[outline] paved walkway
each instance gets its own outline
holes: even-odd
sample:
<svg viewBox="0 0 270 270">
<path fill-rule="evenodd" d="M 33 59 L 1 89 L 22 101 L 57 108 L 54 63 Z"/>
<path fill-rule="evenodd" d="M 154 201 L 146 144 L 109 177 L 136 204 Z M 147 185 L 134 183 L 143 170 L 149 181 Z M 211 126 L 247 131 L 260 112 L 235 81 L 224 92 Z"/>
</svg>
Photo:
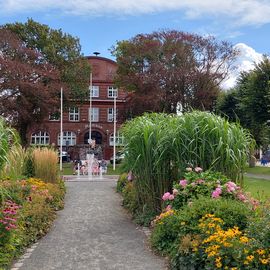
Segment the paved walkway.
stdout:
<svg viewBox="0 0 270 270">
<path fill-rule="evenodd" d="M 261 174 L 246 173 L 243 175 L 245 176 L 253 178 L 262 179 L 266 180 L 270 180 L 270 176 L 269 175 Z"/>
<path fill-rule="evenodd" d="M 119 195 L 115 193 L 116 180 L 109 178 L 98 179 L 90 182 L 86 177 L 72 179 L 80 182 L 66 181 L 67 191 L 64 210 L 58 212 L 58 216 L 51 230 L 45 237 L 41 239 L 29 258 L 23 259 L 23 265 L 18 269 L 23 270 L 102 270 L 162 270 L 166 269 L 164 260 L 154 255 L 147 246 L 145 234 L 133 224 L 126 212 L 121 206 L 121 199 Z"/>
</svg>

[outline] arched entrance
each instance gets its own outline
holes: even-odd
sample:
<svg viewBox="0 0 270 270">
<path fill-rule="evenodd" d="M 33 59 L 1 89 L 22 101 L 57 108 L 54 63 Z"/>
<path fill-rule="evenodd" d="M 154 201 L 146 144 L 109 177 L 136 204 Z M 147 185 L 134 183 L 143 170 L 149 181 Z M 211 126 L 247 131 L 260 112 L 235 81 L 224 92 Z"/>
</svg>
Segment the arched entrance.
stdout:
<svg viewBox="0 0 270 270">
<path fill-rule="evenodd" d="M 92 131 L 91 134 L 91 139 L 94 140 L 95 140 L 96 144 L 97 145 L 101 145 L 102 143 L 102 134 L 100 132 L 96 131 Z M 86 132 L 84 136 L 84 144 L 88 144 L 89 134 L 89 132 Z"/>
</svg>

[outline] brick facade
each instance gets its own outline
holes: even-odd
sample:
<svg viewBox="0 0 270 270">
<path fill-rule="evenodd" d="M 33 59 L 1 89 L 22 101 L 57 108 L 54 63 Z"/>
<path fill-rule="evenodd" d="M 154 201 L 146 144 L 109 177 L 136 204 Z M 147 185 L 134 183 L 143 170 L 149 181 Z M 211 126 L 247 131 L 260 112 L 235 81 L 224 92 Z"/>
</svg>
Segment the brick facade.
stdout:
<svg viewBox="0 0 270 270">
<path fill-rule="evenodd" d="M 113 124 L 112 119 L 108 118 L 108 114 L 114 106 L 114 98 L 108 96 L 109 87 L 113 87 L 113 78 L 117 70 L 117 66 L 115 62 L 106 58 L 95 56 L 89 56 L 88 59 L 92 67 L 92 83 L 93 87 L 98 86 L 99 88 L 99 93 L 98 97 L 92 97 L 92 107 L 96 112 L 98 109 L 98 121 L 92 121 L 91 129 L 92 131 L 92 139 L 96 139 L 96 146 L 95 150 L 99 157 L 100 158 L 104 158 L 108 160 L 112 154 L 113 150 L 112 142 L 110 146 L 110 136 L 113 136 Z M 89 110 L 89 100 L 84 103 L 78 104 L 79 114 L 78 119 L 70 119 L 70 114 L 68 111 L 63 113 L 63 133 L 68 132 L 72 132 L 72 135 L 75 140 L 64 140 L 63 147 L 63 151 L 67 151 L 70 155 L 72 159 L 84 159 L 86 155 L 90 150 L 88 142 L 89 134 L 89 118 L 88 114 Z M 58 147 L 58 137 L 60 133 L 60 121 L 58 120 L 50 121 L 49 118 L 37 126 L 33 126 L 28 133 L 29 142 L 32 143 L 36 142 L 38 143 L 41 141 L 35 141 L 33 135 L 41 132 L 45 132 L 50 136 L 46 143 Z M 117 132 L 124 120 L 124 119 L 120 117 L 120 113 L 124 108 L 127 101 L 128 93 L 118 88 L 118 95 L 116 99 L 116 105 L 118 114 L 117 119 Z M 45 140 L 40 143 L 43 144 Z"/>
</svg>

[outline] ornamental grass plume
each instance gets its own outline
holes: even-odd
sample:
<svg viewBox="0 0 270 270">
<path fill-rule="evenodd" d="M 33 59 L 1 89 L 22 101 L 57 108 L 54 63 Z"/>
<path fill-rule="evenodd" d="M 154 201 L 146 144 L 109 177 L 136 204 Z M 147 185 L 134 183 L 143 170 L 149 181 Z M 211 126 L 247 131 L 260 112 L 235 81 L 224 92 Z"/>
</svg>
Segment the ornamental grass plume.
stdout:
<svg viewBox="0 0 270 270">
<path fill-rule="evenodd" d="M 58 179 L 58 153 L 55 151 L 51 149 L 45 148 L 37 148 L 33 150 L 33 155 L 34 167 L 35 177 L 42 179 L 45 182 L 56 183 Z"/>
</svg>

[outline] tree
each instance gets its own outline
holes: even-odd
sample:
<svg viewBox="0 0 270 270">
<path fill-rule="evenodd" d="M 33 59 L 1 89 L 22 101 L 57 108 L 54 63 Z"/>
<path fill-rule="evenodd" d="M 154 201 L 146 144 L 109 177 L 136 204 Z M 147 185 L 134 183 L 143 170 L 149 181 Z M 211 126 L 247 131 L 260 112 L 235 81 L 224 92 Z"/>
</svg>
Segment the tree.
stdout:
<svg viewBox="0 0 270 270">
<path fill-rule="evenodd" d="M 116 84 L 132 92 L 130 107 L 134 114 L 140 114 L 145 111 L 162 111 L 170 113 L 175 113 L 180 102 L 184 110 L 188 110 L 190 107 L 194 108 L 211 110 L 219 92 L 219 85 L 226 76 L 229 69 L 237 53 L 229 43 L 225 42 L 218 42 L 212 37 L 205 38 L 198 35 L 175 31 L 161 31 L 150 34 L 140 34 L 127 41 L 121 41 L 112 49 L 112 53 L 116 58 L 118 69 L 116 79 Z"/>
<path fill-rule="evenodd" d="M 2 36 L 0 52 L 2 51 L 1 68 L 0 78 L 4 78 L 0 85 L 1 92 L 0 101 L 2 105 L 1 112 L 9 121 L 13 126 L 17 127 L 24 143 L 26 143 L 26 133 L 29 126 L 34 122 L 41 121 L 57 108 L 59 108 L 60 87 L 64 87 L 64 95 L 66 107 L 68 107 L 68 101 L 85 99 L 88 95 L 89 78 L 90 68 L 87 60 L 80 54 L 81 48 L 78 39 L 68 34 L 63 33 L 61 29 L 57 30 L 52 29 L 47 26 L 29 19 L 25 24 L 21 23 L 7 24 L 0 27 Z M 28 58 L 26 62 L 24 58 Z M 35 78 L 36 75 L 39 79 Z"/>
<path fill-rule="evenodd" d="M 43 55 L 39 51 L 26 47 L 26 44 L 17 37 L 18 36 L 6 29 L 0 27 L 0 114 L 14 126 L 18 129 L 23 143 L 26 143 L 26 133 L 28 128 L 32 123 L 42 120 L 44 116 L 48 115 L 50 109 L 57 105 L 59 102 L 60 76 L 58 70 L 54 66 L 47 62 Z"/>
<path fill-rule="evenodd" d="M 234 122 L 237 118 L 244 127 L 250 130 L 256 140 L 257 144 L 261 146 L 269 144 L 269 135 L 270 131 L 268 126 L 270 118 L 270 112 L 269 108 L 270 100 L 270 60 L 265 56 L 261 62 L 255 65 L 255 68 L 249 72 L 242 73 L 239 78 L 236 86 L 232 92 L 227 93 L 224 97 L 219 99 L 217 107 L 217 111 L 224 113 Z M 227 102 L 231 99 L 231 103 Z"/>
<path fill-rule="evenodd" d="M 87 96 L 89 83 L 90 66 L 86 58 L 81 55 L 81 47 L 78 38 L 75 38 L 69 34 L 63 33 L 61 29 L 57 30 L 49 28 L 47 25 L 41 24 L 30 19 L 25 23 L 6 24 L 4 27 L 17 34 L 20 39 L 25 43 L 27 47 L 37 51 L 42 55 L 44 61 L 46 61 L 58 69 L 60 76 L 62 82 L 66 84 L 71 95 L 71 99 L 82 99 Z"/>
</svg>

